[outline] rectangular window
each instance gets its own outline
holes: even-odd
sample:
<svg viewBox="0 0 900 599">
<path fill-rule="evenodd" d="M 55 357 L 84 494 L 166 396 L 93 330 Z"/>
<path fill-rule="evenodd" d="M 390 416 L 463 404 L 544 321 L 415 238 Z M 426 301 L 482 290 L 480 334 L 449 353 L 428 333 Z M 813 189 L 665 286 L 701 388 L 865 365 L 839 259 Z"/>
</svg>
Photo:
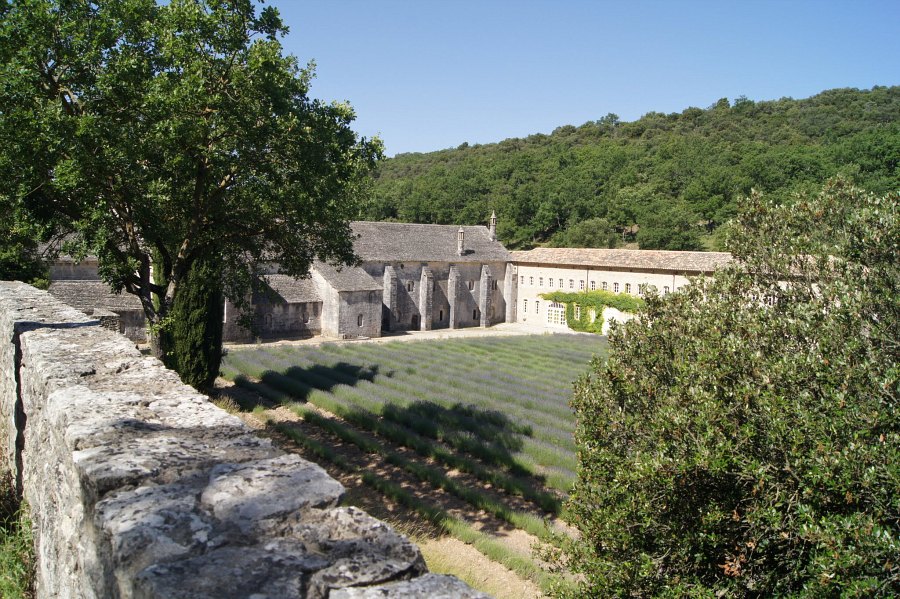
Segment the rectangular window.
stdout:
<svg viewBox="0 0 900 599">
<path fill-rule="evenodd" d="M 596 290 L 596 282 L 592 280 L 591 282 L 590 280 L 590 290 L 592 291 Z"/>
<path fill-rule="evenodd" d="M 539 315 L 539 312 L 540 302 L 536 300 L 535 303 L 535 310 Z"/>
<path fill-rule="evenodd" d="M 607 291 L 608 289 L 608 283 L 604 281 L 603 283 L 602 281 L 602 290 Z"/>
<path fill-rule="evenodd" d="M 498 288 L 498 282 L 495 278 L 492 282 L 492 288 L 493 290 L 497 290 Z"/>
<path fill-rule="evenodd" d="M 539 286 L 542 287 L 543 287 L 543 277 L 540 277 L 539 280 Z"/>
<path fill-rule="evenodd" d="M 527 299 L 524 299 L 523 302 L 523 313 L 527 314 Z"/>
<path fill-rule="evenodd" d="M 525 278 L 526 277 L 522 276 L 520 278 L 520 284 L 523 285 L 525 284 Z"/>
<path fill-rule="evenodd" d="M 581 309 L 580 305 L 576 304 L 575 303 L 574 310 L 574 317 L 576 320 L 580 320 L 581 316 Z"/>
<path fill-rule="evenodd" d="M 614 282 L 613 285 L 613 291 L 616 293 L 620 292 L 619 291 L 619 284 L 618 282 Z"/>
<path fill-rule="evenodd" d="M 572 289 L 574 288 L 574 280 L 570 279 L 569 282 L 569 288 Z"/>
<path fill-rule="evenodd" d="M 549 287 L 551 287 L 551 289 L 554 285 L 554 280 L 555 279 L 551 278 L 549 280 Z"/>
<path fill-rule="evenodd" d="M 626 283 L 625 286 L 625 293 L 631 293 L 631 285 L 630 283 Z"/>
<path fill-rule="evenodd" d="M 407 284 L 407 289 L 410 293 L 411 292 L 414 290 L 414 283 L 413 281 L 409 281 Z"/>
<path fill-rule="evenodd" d="M 474 290 L 474 281 L 471 281 L 471 279 L 468 283 L 468 289 L 471 290 L 469 291 Z"/>
<path fill-rule="evenodd" d="M 533 277 L 529 277 L 529 285 L 533 286 L 534 284 L 534 277 L 532 276 Z"/>
<path fill-rule="evenodd" d="M 584 280 L 580 280 L 579 283 L 579 288 L 580 290 L 584 290 L 585 286 L 585 282 Z"/>
<path fill-rule="evenodd" d="M 670 291 L 670 290 L 669 286 L 664 286 L 663 291 L 664 289 L 664 294 L 668 294 Z"/>
<path fill-rule="evenodd" d="M 558 283 L 559 288 L 562 289 L 564 285 L 563 278 L 559 278 Z"/>
<path fill-rule="evenodd" d="M 639 284 L 638 289 L 639 296 L 640 295 L 644 295 L 646 292 L 647 285 L 645 284 Z"/>
</svg>

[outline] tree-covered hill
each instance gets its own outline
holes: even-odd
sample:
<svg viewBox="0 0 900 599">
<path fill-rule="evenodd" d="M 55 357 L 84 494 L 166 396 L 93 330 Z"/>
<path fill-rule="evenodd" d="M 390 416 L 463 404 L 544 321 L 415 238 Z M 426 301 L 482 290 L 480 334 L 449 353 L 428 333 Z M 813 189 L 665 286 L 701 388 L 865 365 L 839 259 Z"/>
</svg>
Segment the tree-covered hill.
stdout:
<svg viewBox="0 0 900 599">
<path fill-rule="evenodd" d="M 723 99 L 706 109 L 690 107 L 678 114 L 648 113 L 635 122 L 622 122 L 613 114 L 577 127 L 567 125 L 545 134 L 429 153 L 402 154 L 381 163 L 375 182 L 375 197 L 363 217 L 413 222 L 485 224 L 492 210 L 498 212 L 498 236 L 511 247 L 520 248 L 548 242 L 561 245 L 607 245 L 621 239 L 623 228 L 638 224 L 637 241 L 645 248 L 699 249 L 703 230 L 713 231 L 736 212 L 737 202 L 754 188 L 774 198 L 788 198 L 794 191 L 820 188 L 825 179 L 840 173 L 873 192 L 881 193 L 900 188 L 900 86 L 868 89 L 834 89 L 803 100 L 786 99 L 762 102 Z M 705 244 L 715 246 L 718 240 L 714 233 Z"/>
</svg>

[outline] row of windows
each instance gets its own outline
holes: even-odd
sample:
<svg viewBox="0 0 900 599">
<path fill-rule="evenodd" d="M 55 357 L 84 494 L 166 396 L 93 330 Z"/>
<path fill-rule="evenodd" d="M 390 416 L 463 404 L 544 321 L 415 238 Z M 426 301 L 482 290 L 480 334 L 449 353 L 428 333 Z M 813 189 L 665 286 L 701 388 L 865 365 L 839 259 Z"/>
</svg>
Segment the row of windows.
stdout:
<svg viewBox="0 0 900 599">
<path fill-rule="evenodd" d="M 548 278 L 549 287 L 553 288 L 555 282 L 558 282 L 558 288 L 563 289 L 566 281 L 562 278 Z M 624 283 L 624 293 L 632 294 L 632 283 Z M 612 282 L 612 290 L 615 294 L 620 292 L 620 284 L 617 282 Z M 646 284 L 640 284 L 638 287 L 638 294 L 643 295 L 646 288 Z M 568 289 L 575 289 L 575 279 L 568 279 Z M 585 288 L 585 280 L 578 280 L 578 289 L 583 291 Z M 601 285 L 601 289 L 605 291 L 609 290 L 608 282 L 602 280 Z M 596 291 L 596 281 L 592 280 L 590 283 L 590 291 Z M 538 277 L 538 287 L 544 287 L 544 277 Z M 663 286 L 663 293 L 667 295 L 670 291 L 669 286 Z M 529 277 L 529 285 L 534 286 L 534 276 Z M 525 276 L 521 276 L 520 281 L 521 285 L 525 285 Z"/>
</svg>

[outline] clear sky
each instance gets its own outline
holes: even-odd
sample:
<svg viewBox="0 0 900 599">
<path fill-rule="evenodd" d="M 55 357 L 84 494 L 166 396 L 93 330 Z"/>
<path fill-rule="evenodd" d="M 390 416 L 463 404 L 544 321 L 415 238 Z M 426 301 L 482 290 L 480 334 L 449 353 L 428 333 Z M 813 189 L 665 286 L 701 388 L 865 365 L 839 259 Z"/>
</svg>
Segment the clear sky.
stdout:
<svg viewBox="0 0 900 599">
<path fill-rule="evenodd" d="M 684 0 L 558 1 L 546 0 L 267 0 L 279 9 L 290 30 L 283 45 L 303 62 L 315 59 L 318 71 L 310 93 L 319 99 L 349 101 L 358 114 L 354 129 L 363 136 L 380 136 L 388 154 L 434 151 L 465 143 L 489 143 L 536 133 L 549 133 L 560 125 L 579 125 L 612 112 L 628 122 L 650 111 L 679 112 L 690 106 L 708 107 L 721 97 L 766 100 L 784 97 L 805 98 L 829 88 L 900 84 L 900 0 Z"/>
</svg>

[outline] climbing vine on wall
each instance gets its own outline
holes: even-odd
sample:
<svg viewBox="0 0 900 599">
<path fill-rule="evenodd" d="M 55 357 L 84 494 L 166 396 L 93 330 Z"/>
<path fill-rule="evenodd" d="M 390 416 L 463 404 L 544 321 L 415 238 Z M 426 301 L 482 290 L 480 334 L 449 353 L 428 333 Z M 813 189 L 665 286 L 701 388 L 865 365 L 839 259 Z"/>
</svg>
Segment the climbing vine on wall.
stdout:
<svg viewBox="0 0 900 599">
<path fill-rule="evenodd" d="M 602 315 L 604 307 L 614 308 L 623 312 L 634 313 L 643 308 L 645 301 L 629 294 L 620 294 L 599 290 L 574 293 L 569 293 L 558 291 L 540 295 L 543 299 L 565 305 L 566 309 L 566 322 L 572 330 L 583 332 L 601 333 L 604 321 Z M 578 318 L 575 317 L 576 305 L 580 308 Z M 595 315 L 593 321 L 591 315 Z"/>
</svg>

